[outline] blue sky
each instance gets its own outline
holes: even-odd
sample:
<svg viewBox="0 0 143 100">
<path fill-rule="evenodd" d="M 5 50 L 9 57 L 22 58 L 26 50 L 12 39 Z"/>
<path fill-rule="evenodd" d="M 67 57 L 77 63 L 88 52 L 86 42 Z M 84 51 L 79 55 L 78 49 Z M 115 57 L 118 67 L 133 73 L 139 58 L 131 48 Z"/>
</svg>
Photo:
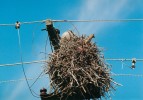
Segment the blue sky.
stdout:
<svg viewBox="0 0 143 100">
<path fill-rule="evenodd" d="M 118 19 L 139 18 L 143 18 L 143 9 L 142 7 L 143 1 L 141 0 L 82 0 L 23 0 L 0 0 L 0 23 L 14 23 L 17 21 L 22 21 L 20 22 L 48 19 L 74 19 L 78 20 L 91 19 Z M 94 41 L 98 44 L 97 45 L 104 48 L 104 54 L 105 58 L 143 58 L 143 22 L 97 22 L 95 23 L 73 23 L 77 28 L 80 34 L 87 34 L 94 33 L 95 37 Z M 45 43 L 47 35 L 46 31 L 41 31 L 42 28 L 45 28 L 45 24 L 33 24 L 29 25 L 22 25 L 20 29 L 23 58 L 24 61 L 44 60 L 45 54 Z M 0 30 L 0 64 L 20 62 L 20 54 L 18 44 L 18 40 L 17 31 L 14 27 L 10 26 L 5 27 L 1 25 Z M 142 96 L 143 88 L 142 86 L 143 82 L 143 77 L 117 76 L 113 77 L 117 82 L 122 84 L 122 87 L 117 87 L 117 89 L 112 96 L 112 100 L 143 100 L 143 94 Z M 29 91 L 25 81 L 24 82 L 6 83 L 0 84 L 0 100 L 41 100 L 32 96 Z M 112 72 L 119 74 L 143 74 L 143 62 L 137 62 L 137 66 L 135 70 L 131 70 L 129 67 L 131 64 L 131 62 L 125 62 L 126 66 L 122 69 L 122 65 L 121 62 L 115 62 L 111 61 L 109 62 L 112 66 Z M 0 67 L 0 81 L 5 80 L 22 79 L 24 77 L 21 66 L 14 66 L 12 67 Z M 33 64 L 29 65 L 24 65 L 26 72 L 27 77 L 30 78 L 37 77 L 41 73 L 43 64 Z M 32 88 L 32 90 L 39 94 L 39 90 L 43 87 L 49 89 L 49 85 L 48 78 L 43 78 L 38 80 Z M 73 26 L 69 23 L 55 23 L 54 25 L 61 30 L 61 33 L 69 29 L 75 30 Z M 50 53 L 51 51 L 48 41 L 47 49 L 46 53 Z M 28 82 L 32 85 L 33 80 Z"/>
</svg>

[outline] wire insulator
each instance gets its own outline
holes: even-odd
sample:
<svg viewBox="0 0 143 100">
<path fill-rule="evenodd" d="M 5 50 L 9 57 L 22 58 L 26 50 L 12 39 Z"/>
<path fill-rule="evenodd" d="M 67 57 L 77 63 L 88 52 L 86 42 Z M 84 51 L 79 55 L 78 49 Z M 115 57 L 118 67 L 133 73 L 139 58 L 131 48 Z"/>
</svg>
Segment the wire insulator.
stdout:
<svg viewBox="0 0 143 100">
<path fill-rule="evenodd" d="M 15 24 L 15 28 L 18 29 L 20 28 L 20 22 L 17 21 Z"/>
<path fill-rule="evenodd" d="M 136 58 L 133 58 L 132 60 L 132 64 L 131 68 L 134 69 L 135 69 Z"/>
<path fill-rule="evenodd" d="M 136 58 L 133 58 L 132 61 L 132 63 L 136 63 Z"/>
</svg>

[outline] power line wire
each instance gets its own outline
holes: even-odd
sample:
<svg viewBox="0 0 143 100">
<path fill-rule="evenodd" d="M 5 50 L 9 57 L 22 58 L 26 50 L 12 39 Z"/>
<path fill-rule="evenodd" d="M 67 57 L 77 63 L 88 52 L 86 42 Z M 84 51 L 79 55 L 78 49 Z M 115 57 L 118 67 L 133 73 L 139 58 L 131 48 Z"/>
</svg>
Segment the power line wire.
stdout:
<svg viewBox="0 0 143 100">
<path fill-rule="evenodd" d="M 8 83 L 12 83 L 25 81 L 25 78 L 21 78 L 23 79 L 11 80 L 6 80 L 0 81 L 0 84 Z M 27 78 L 27 80 L 34 80 L 38 78 L 36 78 Z M 37 79 L 46 78 L 48 77 L 46 76 L 44 77 L 42 76 Z"/>
<path fill-rule="evenodd" d="M 24 67 L 23 61 L 23 57 L 21 44 L 20 31 L 19 32 L 20 25 L 19 23 L 17 21 L 17 24 L 18 24 L 19 24 L 19 25 L 15 25 L 17 26 L 16 27 L 18 34 L 18 40 L 20 52 L 21 65 L 24 76 L 29 90 L 31 94 L 32 95 L 37 98 L 39 98 L 39 96 L 36 96 L 34 95 L 29 83 L 27 77 Z"/>
<path fill-rule="evenodd" d="M 23 64 L 27 64 L 40 63 L 46 63 L 48 61 L 46 60 L 36 60 L 38 61 L 25 62 L 22 63 L 20 62 L 9 64 L 0 64 L 0 67 L 4 67 L 15 66 Z M 118 59 L 110 58 L 112 59 L 108 58 L 104 60 L 107 61 L 132 61 L 132 59 L 120 58 L 119 59 L 117 58 Z M 136 61 L 143 61 L 143 59 L 136 59 Z"/>
<path fill-rule="evenodd" d="M 95 19 L 91 20 L 50 20 L 53 22 L 136 22 L 143 21 L 143 19 Z M 23 24 L 30 24 L 39 23 L 43 23 L 47 21 L 45 20 L 40 20 L 38 21 L 34 21 L 24 22 L 20 22 L 21 26 Z M 15 23 L 11 23 L 13 24 L 0 24 L 0 26 L 15 26 Z M 47 20 L 49 20 L 48 18 Z"/>
<path fill-rule="evenodd" d="M 41 21 L 37 21 L 25 22 L 21 22 L 21 24 L 30 24 L 39 23 L 43 23 L 47 20 L 39 20 Z"/>
<path fill-rule="evenodd" d="M 29 24 L 42 23 L 46 21 L 44 20 L 39 20 L 41 21 L 36 21 L 24 22 L 20 22 L 20 25 L 25 24 Z M 0 24 L 0 26 L 14 26 L 18 23 L 13 23 L 11 24 Z"/>
<path fill-rule="evenodd" d="M 134 59 L 136 58 L 129 59 L 127 58 L 128 59 L 124 58 L 108 58 L 104 60 L 109 61 L 132 61 Z M 136 59 L 136 61 L 143 61 L 143 59 Z"/>
<path fill-rule="evenodd" d="M 128 76 L 139 77 L 143 77 L 143 74 L 111 74 L 111 76 Z"/>
<path fill-rule="evenodd" d="M 0 26 L 15 26 L 15 24 L 0 24 Z"/>
<path fill-rule="evenodd" d="M 51 20 L 54 22 L 132 22 L 139 21 L 143 21 L 143 19 L 94 19 L 92 20 Z"/>
<path fill-rule="evenodd" d="M 30 86 L 30 88 L 39 80 L 37 79 L 41 79 L 40 78 L 44 72 L 43 70 L 34 81 Z"/>
<path fill-rule="evenodd" d="M 18 63 L 8 64 L 0 64 L 0 67 L 4 67 L 15 66 L 20 65 L 23 63 L 22 62 L 16 62 Z M 45 60 L 36 60 L 38 61 L 25 62 L 24 61 L 23 64 L 29 64 L 38 63 L 44 63 L 48 61 Z"/>
</svg>

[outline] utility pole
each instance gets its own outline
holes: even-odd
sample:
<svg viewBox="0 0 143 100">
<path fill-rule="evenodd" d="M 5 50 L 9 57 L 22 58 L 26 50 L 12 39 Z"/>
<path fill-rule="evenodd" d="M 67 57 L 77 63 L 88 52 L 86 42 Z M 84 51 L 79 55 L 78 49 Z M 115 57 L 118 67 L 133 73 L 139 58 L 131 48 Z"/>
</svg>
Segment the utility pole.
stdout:
<svg viewBox="0 0 143 100">
<path fill-rule="evenodd" d="M 60 36 L 59 33 L 60 35 L 60 30 L 55 28 L 53 25 L 53 24 L 52 20 L 48 20 L 50 19 L 46 20 L 46 29 L 42 29 L 45 30 L 49 33 L 48 34 L 49 38 L 51 47 L 51 49 L 53 45 L 54 49 L 55 50 L 56 50 L 60 48 L 59 44 L 60 40 Z M 40 94 L 41 100 L 50 100 L 48 99 L 53 100 L 53 96 L 52 99 L 50 99 L 48 93 L 47 95 L 47 90 L 44 88 L 40 90 Z M 54 98 L 54 100 L 59 100 L 55 98 Z"/>
<path fill-rule="evenodd" d="M 53 25 L 53 24 L 52 20 L 48 20 L 50 19 L 46 20 L 46 29 L 43 30 L 45 30 L 49 33 L 48 34 L 51 46 L 55 47 L 54 48 L 54 50 L 56 50 L 60 48 L 59 44 L 60 40 L 60 36 L 59 33 L 60 35 L 60 30 L 55 28 Z"/>
</svg>

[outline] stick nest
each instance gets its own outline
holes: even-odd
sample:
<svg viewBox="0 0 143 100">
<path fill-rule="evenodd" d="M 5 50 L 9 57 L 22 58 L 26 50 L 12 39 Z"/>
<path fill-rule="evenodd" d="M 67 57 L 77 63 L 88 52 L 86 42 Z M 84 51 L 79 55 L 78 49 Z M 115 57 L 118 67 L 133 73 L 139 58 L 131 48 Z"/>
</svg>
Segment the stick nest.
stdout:
<svg viewBox="0 0 143 100">
<path fill-rule="evenodd" d="M 50 77 L 51 87 L 55 91 L 51 94 L 57 96 L 60 98 L 68 99 L 72 97 L 80 99 L 93 99 L 98 98 L 105 97 L 108 91 L 109 91 L 113 88 L 112 84 L 112 80 L 110 76 L 110 71 L 107 64 L 105 64 L 104 60 L 101 56 L 101 51 L 98 49 L 96 44 L 91 42 L 85 43 L 85 42 L 87 38 L 86 36 L 74 36 L 73 38 L 67 39 L 65 38 L 61 40 L 60 45 L 60 49 L 56 50 L 54 53 L 50 54 L 49 61 L 48 59 L 48 64 L 45 68 L 45 70 Z"/>
</svg>

